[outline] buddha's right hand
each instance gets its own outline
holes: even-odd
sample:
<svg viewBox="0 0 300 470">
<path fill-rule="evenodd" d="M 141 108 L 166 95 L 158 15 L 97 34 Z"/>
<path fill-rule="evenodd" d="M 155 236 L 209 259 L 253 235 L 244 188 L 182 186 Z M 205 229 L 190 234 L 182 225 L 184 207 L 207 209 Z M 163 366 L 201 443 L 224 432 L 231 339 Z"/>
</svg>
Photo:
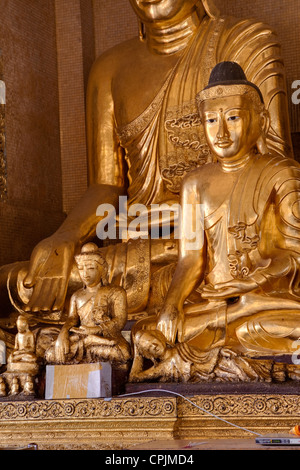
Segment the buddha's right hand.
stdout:
<svg viewBox="0 0 300 470">
<path fill-rule="evenodd" d="M 23 282 L 25 287 L 33 289 L 31 297 L 29 301 L 24 307 L 25 310 L 34 312 L 41 311 L 57 311 L 62 310 L 66 295 L 68 283 L 73 263 L 75 248 L 75 243 L 66 239 L 60 235 L 54 234 L 54 235 L 41 241 L 34 249 L 31 256 L 28 272 Z"/>
<path fill-rule="evenodd" d="M 168 343 L 174 344 L 178 335 L 178 341 L 181 341 L 182 332 L 183 316 L 183 312 L 181 311 L 175 306 L 170 304 L 164 306 L 158 316 L 157 325 L 156 324 L 157 329 L 161 331 L 164 335 Z"/>
<path fill-rule="evenodd" d="M 65 362 L 66 355 L 68 354 L 70 349 L 69 344 L 69 337 L 67 331 L 66 333 L 62 331 L 58 337 L 55 343 L 55 361 L 61 363 Z"/>
</svg>

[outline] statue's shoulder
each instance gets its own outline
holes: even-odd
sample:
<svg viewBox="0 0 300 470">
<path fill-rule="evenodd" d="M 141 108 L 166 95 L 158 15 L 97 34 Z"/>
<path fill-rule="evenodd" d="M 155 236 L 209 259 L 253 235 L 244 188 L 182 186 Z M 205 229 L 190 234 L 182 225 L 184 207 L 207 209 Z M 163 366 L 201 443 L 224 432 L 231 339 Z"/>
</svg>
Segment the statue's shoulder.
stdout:
<svg viewBox="0 0 300 470">
<path fill-rule="evenodd" d="M 248 30 L 256 34 L 258 31 L 264 32 L 262 31 L 266 30 L 270 32 L 273 32 L 273 30 L 269 24 L 265 22 L 263 22 L 258 19 L 254 17 L 244 18 L 240 18 L 232 16 L 224 16 L 213 20 L 223 24 L 225 29 L 237 36 L 243 32 L 243 31 Z"/>
<path fill-rule="evenodd" d="M 186 187 L 195 184 L 200 187 L 206 184 L 208 179 L 211 181 L 218 178 L 220 174 L 220 165 L 217 163 L 208 163 L 203 165 L 202 165 L 191 171 L 187 173 L 183 179 L 182 185 Z"/>
<path fill-rule="evenodd" d="M 295 169 L 299 171 L 300 167 L 300 163 L 296 160 L 292 158 L 284 157 L 275 153 L 271 152 L 270 153 L 263 155 L 260 156 L 260 161 L 261 159 L 262 163 L 267 165 L 275 171 L 279 168 L 286 169 L 291 169 L 291 170 Z"/>
<path fill-rule="evenodd" d="M 223 57 L 227 57 L 227 60 L 231 60 L 239 58 L 239 62 L 248 59 L 249 55 L 243 53 L 243 49 L 250 44 L 252 45 L 252 50 L 263 51 L 264 47 L 271 46 L 278 42 L 276 32 L 271 28 L 269 24 L 260 21 L 255 18 L 250 18 L 242 19 L 230 16 L 215 19 L 217 31 L 219 28 L 221 32 L 219 37 L 218 54 L 218 61 L 224 60 Z"/>
<path fill-rule="evenodd" d="M 86 294 L 86 289 L 83 287 L 73 293 L 71 297 L 71 302 L 76 302 L 81 300 L 85 298 Z"/>
<path fill-rule="evenodd" d="M 114 46 L 110 48 L 97 57 L 93 65 L 91 70 L 91 74 L 96 74 L 101 71 L 107 74 L 109 72 L 113 75 L 116 70 L 120 70 L 126 64 L 138 55 L 141 54 L 145 46 L 138 38 L 133 38 L 128 40 Z"/>
<path fill-rule="evenodd" d="M 259 182 L 265 190 L 269 189 L 273 187 L 279 187 L 289 180 L 298 181 L 300 184 L 300 164 L 295 160 L 291 158 L 285 158 L 280 155 L 272 153 L 268 153 L 270 154 L 261 155 L 252 168 L 252 174 L 257 178 Z"/>
<path fill-rule="evenodd" d="M 114 286 L 110 284 L 109 285 L 101 287 L 101 291 L 106 295 L 111 298 L 118 298 L 126 296 L 126 292 L 124 288 L 120 286 Z"/>
</svg>

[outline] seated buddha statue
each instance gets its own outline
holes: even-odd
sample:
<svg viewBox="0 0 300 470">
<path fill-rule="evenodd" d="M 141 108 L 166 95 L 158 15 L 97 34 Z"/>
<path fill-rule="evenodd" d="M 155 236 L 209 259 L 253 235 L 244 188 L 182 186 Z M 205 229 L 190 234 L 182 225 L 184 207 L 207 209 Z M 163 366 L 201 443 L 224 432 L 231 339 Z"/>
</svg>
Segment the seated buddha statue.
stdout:
<svg viewBox="0 0 300 470">
<path fill-rule="evenodd" d="M 197 95 L 197 103 L 204 126 L 207 142 L 214 156 L 214 161 L 186 175 L 181 188 L 181 237 L 179 241 L 179 257 L 175 272 L 162 309 L 157 316 L 141 320 L 134 326 L 134 337 L 141 330 L 156 329 L 162 332 L 169 344 L 185 343 L 202 351 L 210 351 L 217 347 L 228 348 L 236 354 L 254 357 L 275 357 L 293 354 L 294 344 L 300 337 L 300 294 L 299 283 L 300 265 L 300 165 L 293 160 L 274 154 L 268 147 L 266 138 L 270 121 L 261 92 L 257 86 L 248 80 L 241 67 L 235 62 L 226 61 L 216 65 L 211 74 L 208 85 Z M 190 226 L 199 228 L 194 233 L 194 240 L 188 235 Z M 195 302 L 193 295 L 195 289 L 202 298 Z M 201 217 L 201 223 L 197 223 L 196 217 Z"/>
<path fill-rule="evenodd" d="M 17 333 L 15 336 L 15 342 L 14 347 L 8 356 L 6 371 L 1 375 L 4 385 L 10 390 L 9 394 L 16 395 L 21 392 L 30 395 L 34 395 L 35 391 L 34 382 L 40 368 L 40 362 L 36 350 L 36 338 L 34 332 L 30 330 L 29 323 L 29 319 L 24 315 L 19 315 L 16 321 Z M 2 391 L 6 394 L 5 389 Z"/>
<path fill-rule="evenodd" d="M 129 209 L 137 202 L 148 208 L 154 205 L 178 203 L 181 180 L 186 173 L 212 162 L 212 153 L 206 142 L 204 131 L 195 102 L 196 93 L 205 86 L 213 67 L 220 61 L 233 60 L 244 68 L 249 79 L 259 86 L 272 119 L 266 135 L 269 148 L 284 157 L 292 157 L 284 67 L 277 38 L 267 25 L 251 20 L 242 20 L 222 16 L 211 0 L 144 0 L 129 0 L 140 22 L 140 35 L 109 50 L 97 59 L 91 70 L 87 94 L 87 131 L 89 178 L 89 188 L 55 233 L 34 247 L 29 263 L 0 267 L 0 294 L 3 315 L 10 311 L 10 302 L 5 304 L 7 297 L 7 278 L 9 272 L 12 285 L 17 284 L 22 267 L 22 294 L 20 298 L 25 304 L 25 310 L 40 316 L 45 312 L 59 312 L 63 309 L 68 287 L 79 277 L 73 255 L 78 253 L 84 243 L 95 240 L 97 226 L 102 216 L 96 215 L 99 204 L 110 204 L 117 209 L 120 195 L 127 196 Z M 123 286 L 127 291 L 128 311 L 132 315 L 151 308 L 151 298 L 160 303 L 170 282 L 178 255 L 178 240 L 153 239 L 133 240 L 128 243 L 115 243 L 101 249 L 108 263 L 110 284 Z"/>
<path fill-rule="evenodd" d="M 22 315 L 19 315 L 16 322 L 17 329 L 18 331 L 15 337 L 15 345 L 14 349 L 8 358 L 8 363 L 22 363 L 22 362 L 35 364 L 37 360 L 36 351 L 35 353 L 36 343 L 34 333 L 30 330 L 28 321 L 26 317 Z"/>
<path fill-rule="evenodd" d="M 76 256 L 76 262 L 84 286 L 74 293 L 71 298 L 68 316 L 54 343 L 45 353 L 46 361 L 53 363 L 73 363 L 110 361 L 111 363 L 125 368 L 131 356 L 129 343 L 123 337 L 121 332 L 127 320 L 127 307 L 126 294 L 123 288 L 109 286 L 107 280 L 107 265 L 97 246 L 92 243 L 88 243 L 83 246 L 80 254 Z"/>
</svg>

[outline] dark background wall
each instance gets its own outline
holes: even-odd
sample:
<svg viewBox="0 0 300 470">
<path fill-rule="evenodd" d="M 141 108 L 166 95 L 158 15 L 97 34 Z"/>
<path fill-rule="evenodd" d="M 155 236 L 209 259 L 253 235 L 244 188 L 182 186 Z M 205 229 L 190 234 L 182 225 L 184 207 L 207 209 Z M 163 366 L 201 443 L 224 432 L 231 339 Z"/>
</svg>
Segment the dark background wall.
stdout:
<svg viewBox="0 0 300 470">
<path fill-rule="evenodd" d="M 7 170 L 7 200 L 0 203 L 0 262 L 3 263 L 26 257 L 35 243 L 55 229 L 62 219 L 61 170 L 60 160 L 59 111 L 57 76 L 56 31 L 54 7 L 52 0 L 33 1 L 15 0 L 0 0 L 1 21 L 0 32 L 0 47 L 2 55 L 3 78 L 6 84 L 6 105 L 5 114 Z"/>
</svg>

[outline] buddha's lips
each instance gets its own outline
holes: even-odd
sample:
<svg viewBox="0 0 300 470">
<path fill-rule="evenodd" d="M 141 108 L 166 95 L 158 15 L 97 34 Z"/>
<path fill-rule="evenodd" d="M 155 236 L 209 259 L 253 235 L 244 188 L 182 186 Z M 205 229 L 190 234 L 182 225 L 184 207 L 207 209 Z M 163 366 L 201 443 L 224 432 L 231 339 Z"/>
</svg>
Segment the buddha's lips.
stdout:
<svg viewBox="0 0 300 470">
<path fill-rule="evenodd" d="M 140 3 L 144 5 L 151 4 L 157 4 L 162 2 L 162 0 L 142 0 Z"/>
<path fill-rule="evenodd" d="M 233 143 L 232 140 L 228 139 L 230 140 L 220 140 L 216 142 L 216 145 L 221 148 L 227 148 Z"/>
</svg>

